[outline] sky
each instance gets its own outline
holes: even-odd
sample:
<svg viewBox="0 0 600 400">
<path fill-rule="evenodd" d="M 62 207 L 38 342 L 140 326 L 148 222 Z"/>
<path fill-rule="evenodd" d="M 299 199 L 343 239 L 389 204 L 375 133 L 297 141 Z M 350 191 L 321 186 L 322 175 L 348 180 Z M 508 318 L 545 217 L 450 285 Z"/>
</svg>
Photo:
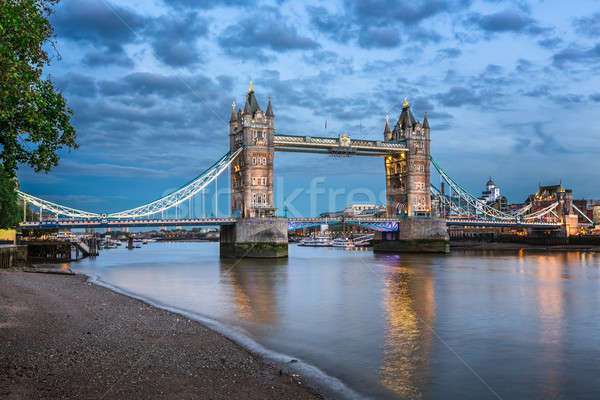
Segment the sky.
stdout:
<svg viewBox="0 0 600 400">
<path fill-rule="evenodd" d="M 45 74 L 63 94 L 72 110 L 80 149 L 62 152 L 60 165 L 48 174 L 36 174 L 23 165 L 19 172 L 21 188 L 28 193 L 72 207 L 97 212 L 111 212 L 147 203 L 187 183 L 229 150 L 228 122 L 233 100 L 242 107 L 251 80 L 263 111 L 271 95 L 277 133 L 336 137 L 344 131 L 352 137 L 382 140 L 386 114 L 395 124 L 406 96 L 419 120 L 427 110 L 431 129 L 431 154 L 456 181 L 478 196 L 490 175 L 510 202 L 521 202 L 541 184 L 561 183 L 574 191 L 574 198 L 600 198 L 597 184 L 600 167 L 600 1 L 440 0 L 289 1 L 177 0 L 114 1 L 104 0 L 61 0 L 51 18 L 57 37 L 48 51 L 52 61 Z M 288 206 L 300 215 L 342 208 L 347 202 L 380 201 L 385 185 L 383 159 L 372 157 L 339 159 L 323 155 L 276 153 L 276 207 Z M 221 214 L 226 211 L 226 194 L 219 197 Z"/>
</svg>

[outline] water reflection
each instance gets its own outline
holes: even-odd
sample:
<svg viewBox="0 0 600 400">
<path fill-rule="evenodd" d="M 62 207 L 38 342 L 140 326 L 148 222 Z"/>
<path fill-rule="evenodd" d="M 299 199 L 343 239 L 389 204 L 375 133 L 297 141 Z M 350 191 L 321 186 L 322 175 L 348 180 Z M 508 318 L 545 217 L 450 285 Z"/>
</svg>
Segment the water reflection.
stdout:
<svg viewBox="0 0 600 400">
<path fill-rule="evenodd" d="M 231 260 L 221 259 L 220 264 L 220 284 L 230 289 L 230 296 L 236 314 L 233 318 L 253 323 L 274 325 L 278 323 L 277 291 L 281 290 L 280 285 L 287 279 L 288 259 L 262 260 L 258 259 L 252 260 Z"/>
<path fill-rule="evenodd" d="M 418 266 L 411 265 L 410 261 L 403 261 L 389 256 L 385 261 L 387 265 L 384 281 L 383 300 L 386 313 L 385 318 L 386 322 L 382 364 L 379 370 L 381 382 L 384 386 L 404 398 L 420 398 L 429 378 L 429 372 L 433 340 L 431 328 L 435 319 L 435 289 L 430 270 L 426 262 Z"/>
</svg>

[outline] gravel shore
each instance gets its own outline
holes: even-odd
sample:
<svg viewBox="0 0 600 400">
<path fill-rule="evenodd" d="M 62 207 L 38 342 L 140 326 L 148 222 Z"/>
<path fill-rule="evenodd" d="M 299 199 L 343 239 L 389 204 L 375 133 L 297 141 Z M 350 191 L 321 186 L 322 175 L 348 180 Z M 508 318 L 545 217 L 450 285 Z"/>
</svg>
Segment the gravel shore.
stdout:
<svg viewBox="0 0 600 400">
<path fill-rule="evenodd" d="M 5 399 L 283 399 L 320 399 L 295 378 L 285 375 L 225 337 L 196 322 L 176 314 L 155 308 L 144 303 L 87 282 L 84 276 L 72 276 L 28 273 L 19 271 L 0 270 L 0 398 Z"/>
</svg>

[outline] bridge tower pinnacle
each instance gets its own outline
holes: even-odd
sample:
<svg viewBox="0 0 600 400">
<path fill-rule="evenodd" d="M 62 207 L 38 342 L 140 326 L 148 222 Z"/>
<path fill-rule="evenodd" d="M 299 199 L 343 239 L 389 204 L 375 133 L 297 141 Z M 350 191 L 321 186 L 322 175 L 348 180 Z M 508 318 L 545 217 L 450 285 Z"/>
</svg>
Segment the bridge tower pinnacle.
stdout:
<svg viewBox="0 0 600 400">
<path fill-rule="evenodd" d="M 246 96 L 246 102 L 242 111 L 235 115 L 235 105 L 230 120 L 230 151 L 233 152 L 243 146 L 244 150 L 231 165 L 231 200 L 232 214 L 240 218 L 275 217 L 273 182 L 274 134 L 274 115 L 270 99 L 268 105 L 266 113 L 262 111 L 257 101 L 252 83 Z"/>
</svg>

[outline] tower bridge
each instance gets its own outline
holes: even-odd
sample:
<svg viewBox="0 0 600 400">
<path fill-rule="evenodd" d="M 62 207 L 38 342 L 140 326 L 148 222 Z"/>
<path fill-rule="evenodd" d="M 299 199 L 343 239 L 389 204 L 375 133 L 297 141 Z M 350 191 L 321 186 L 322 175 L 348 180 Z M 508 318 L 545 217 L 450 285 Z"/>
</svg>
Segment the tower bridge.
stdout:
<svg viewBox="0 0 600 400">
<path fill-rule="evenodd" d="M 392 129 L 387 118 L 381 141 L 352 138 L 345 133 L 335 137 L 275 134 L 275 116 L 270 97 L 265 112 L 260 108 L 252 86 L 247 93 L 244 108 L 236 110 L 234 102 L 229 122 L 229 152 L 185 186 L 156 200 L 138 207 L 109 214 L 82 211 L 47 201 L 23 192 L 17 193 L 24 203 L 38 208 L 40 212 L 40 221 L 23 221 L 22 228 L 102 228 L 176 226 L 221 226 L 221 255 L 237 257 L 287 257 L 288 230 L 323 224 L 346 223 L 362 225 L 376 231 L 375 251 L 390 251 L 447 252 L 449 248 L 448 226 L 456 225 L 510 227 L 552 230 L 564 230 L 568 235 L 573 229 L 573 209 L 567 197 L 562 196 L 539 207 L 530 204 L 511 213 L 500 211 L 477 199 L 456 182 L 430 155 L 430 126 L 426 114 L 421 122 L 415 118 L 406 99 L 399 117 Z M 276 151 L 357 156 L 381 156 L 386 178 L 386 218 L 278 218 L 274 202 L 274 156 Z M 200 194 L 225 171 L 230 171 L 231 207 L 225 218 L 164 218 L 165 210 L 176 209 Z M 430 184 L 431 165 L 455 195 L 451 196 Z M 43 221 L 44 211 L 56 215 L 56 219 Z"/>
</svg>

